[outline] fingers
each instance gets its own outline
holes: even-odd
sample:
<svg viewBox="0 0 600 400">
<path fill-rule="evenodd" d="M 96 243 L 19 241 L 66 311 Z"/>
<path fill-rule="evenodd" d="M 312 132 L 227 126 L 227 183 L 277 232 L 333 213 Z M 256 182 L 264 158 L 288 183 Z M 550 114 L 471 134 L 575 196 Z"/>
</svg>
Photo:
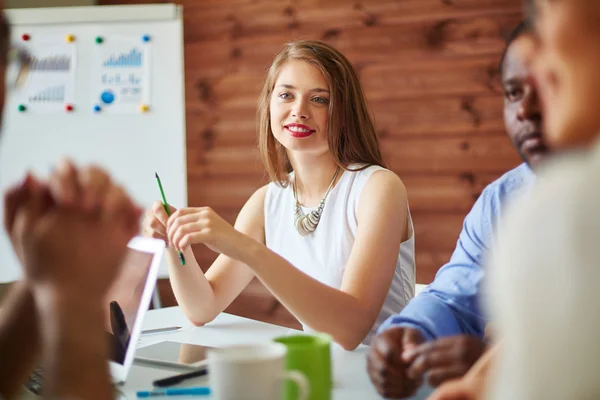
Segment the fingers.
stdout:
<svg viewBox="0 0 600 400">
<path fill-rule="evenodd" d="M 168 222 L 167 227 L 167 235 L 169 239 L 172 243 L 175 243 L 174 238 L 176 233 L 183 227 L 191 223 L 197 222 L 201 220 L 202 218 L 201 214 L 180 214 L 179 211 L 177 213 L 172 215 Z M 187 227 L 186 233 L 189 233 L 189 227 Z"/>
<path fill-rule="evenodd" d="M 67 160 L 62 160 L 58 165 L 55 171 L 51 175 L 49 179 L 48 185 L 51 195 L 58 205 L 73 206 L 79 203 L 80 199 L 80 185 L 78 179 L 78 174 L 77 170 L 71 161 Z"/>
<path fill-rule="evenodd" d="M 433 393 L 427 400 L 475 400 L 475 396 L 468 386 L 461 380 L 454 380 L 456 381 L 451 381 L 444 384 Z"/>
<path fill-rule="evenodd" d="M 440 339 L 423 344 L 409 352 L 404 352 L 403 356 L 404 362 L 411 363 L 407 373 L 410 378 L 415 379 L 422 377 L 427 373 L 431 381 L 438 384 L 450 378 L 463 376 L 480 356 L 484 349 L 483 343 L 478 338 L 465 335 L 457 336 Z M 435 376 L 431 376 L 434 370 Z"/>
<path fill-rule="evenodd" d="M 144 236 L 164 240 L 168 246 L 170 242 L 168 238 L 167 229 L 167 225 L 169 218 L 161 201 L 156 201 L 146 212 L 143 225 L 143 232 Z M 169 205 L 171 212 L 176 212 L 177 210 L 173 207 Z"/>
<path fill-rule="evenodd" d="M 173 246 L 173 247 L 179 251 L 182 251 L 189 246 L 197 241 L 201 241 L 202 233 L 202 223 L 193 218 L 190 218 L 190 221 L 184 224 L 178 226 L 169 237 L 169 241 Z"/>
<path fill-rule="evenodd" d="M 421 383 L 420 379 L 412 380 L 406 374 L 407 364 L 402 361 L 400 356 L 402 351 L 404 336 L 410 329 L 401 327 L 388 329 L 377 336 L 373 342 L 367 358 L 367 368 L 369 375 L 379 394 L 387 398 L 402 398 L 407 397 L 415 393 Z"/>
<path fill-rule="evenodd" d="M 168 219 L 166 225 L 168 231 L 172 225 L 177 223 L 177 221 L 184 220 L 190 220 L 188 219 L 191 215 L 198 220 L 201 219 L 208 219 L 215 212 L 209 207 L 202 207 L 198 208 L 194 207 L 189 207 L 174 211 Z"/>
<path fill-rule="evenodd" d="M 131 236 L 132 236 L 138 231 L 138 223 L 141 213 L 141 209 L 136 206 L 121 186 L 110 185 L 107 190 L 104 200 L 104 204 L 102 210 L 103 217 L 109 220 L 116 225 L 124 229 L 124 232 Z"/>
<path fill-rule="evenodd" d="M 165 228 L 165 237 L 166 235 L 166 228 L 168 223 L 169 217 L 162 202 L 158 201 L 156 201 L 151 208 L 154 215 L 158 220 Z M 169 205 L 168 206 L 171 212 L 178 212 L 177 210 Z"/>
<path fill-rule="evenodd" d="M 403 361 L 409 363 L 413 363 L 417 357 L 424 354 L 433 352 L 437 351 L 452 350 L 461 344 L 453 338 L 450 340 L 447 338 L 442 338 L 423 343 L 415 347 L 408 349 L 404 349 L 402 356 Z"/>
<path fill-rule="evenodd" d="M 101 169 L 95 166 L 93 166 L 82 169 L 79 175 L 79 181 L 82 198 L 81 199 L 83 208 L 87 210 L 92 210 L 101 206 L 104 202 L 105 197 L 110 188 L 111 182 L 109 175 Z"/>
<path fill-rule="evenodd" d="M 372 347 L 388 361 L 393 364 L 400 367 L 404 367 L 405 364 L 400 357 L 402 353 L 403 339 L 406 329 L 404 328 L 391 328 L 378 335 L 372 344 Z"/>
<path fill-rule="evenodd" d="M 176 219 L 182 216 L 189 215 L 187 214 L 208 213 L 213 212 L 213 210 L 209 207 L 186 207 L 188 208 L 184 208 L 171 213 L 171 217 L 172 219 Z M 173 207 L 171 207 L 171 210 L 173 210 Z"/>
<path fill-rule="evenodd" d="M 152 208 L 151 208 L 146 211 L 144 219 L 143 226 L 143 235 L 147 237 L 153 237 L 151 238 L 161 239 L 168 243 L 168 239 L 165 225 L 160 222 L 158 218 L 155 217 L 155 214 Z"/>
<path fill-rule="evenodd" d="M 382 382 L 390 378 L 398 378 L 400 381 L 405 375 L 405 367 L 396 365 L 391 362 L 390 358 L 383 355 L 375 348 L 371 348 L 367 356 L 367 365 L 369 372 L 377 382 Z"/>
<path fill-rule="evenodd" d="M 24 200 L 16 210 L 12 226 L 11 236 L 17 238 L 18 241 L 22 241 L 25 236 L 33 234 L 35 223 L 39 221 L 45 210 L 46 206 L 46 192 L 40 187 L 34 187 L 28 194 Z"/>
<path fill-rule="evenodd" d="M 432 387 L 437 387 L 446 382 L 455 379 L 462 378 L 467 371 L 459 365 L 451 365 L 451 366 L 439 368 L 435 368 L 431 369 L 427 375 L 427 383 Z"/>
<path fill-rule="evenodd" d="M 452 351 L 436 350 L 432 350 L 421 353 L 412 363 L 408 369 L 407 374 L 411 379 L 417 379 L 423 377 L 425 373 L 435 368 L 457 365 L 458 361 Z"/>
<path fill-rule="evenodd" d="M 178 251 L 182 251 L 193 243 L 201 242 L 213 225 L 212 218 L 215 214 L 211 208 L 207 207 L 201 208 L 186 208 L 177 211 L 169 217 L 167 225 L 167 233 L 169 241 Z"/>
<path fill-rule="evenodd" d="M 8 189 L 5 195 L 4 202 L 4 222 L 5 230 L 10 234 L 12 230 L 17 211 L 20 206 L 25 203 L 31 191 L 40 185 L 30 173 L 27 173 L 25 179 L 20 183 Z"/>
<path fill-rule="evenodd" d="M 367 354 L 367 369 L 370 379 L 380 395 L 387 397 L 393 388 L 394 384 L 397 378 L 397 384 L 400 384 L 400 380 L 395 376 L 391 376 L 388 372 L 386 360 L 373 349 Z"/>
<path fill-rule="evenodd" d="M 48 186 L 51 194 L 56 203 L 61 206 L 77 206 L 87 211 L 92 211 L 100 208 L 104 214 L 110 214 L 123 211 L 128 208 L 132 211 L 136 209 L 124 190 L 113 182 L 107 172 L 96 166 L 91 166 L 79 169 L 69 160 L 62 160 L 49 178 Z M 137 219 L 141 215 L 137 210 L 133 213 Z"/>
<path fill-rule="evenodd" d="M 425 339 L 419 330 L 416 329 L 406 328 L 402 340 L 402 344 L 403 352 L 409 352 L 425 341 Z"/>
</svg>

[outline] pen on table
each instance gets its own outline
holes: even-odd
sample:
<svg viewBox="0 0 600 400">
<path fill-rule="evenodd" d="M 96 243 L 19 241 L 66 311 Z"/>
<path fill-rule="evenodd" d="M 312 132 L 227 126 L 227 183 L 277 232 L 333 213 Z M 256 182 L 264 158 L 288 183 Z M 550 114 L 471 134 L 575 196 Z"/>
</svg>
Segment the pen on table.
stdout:
<svg viewBox="0 0 600 400">
<path fill-rule="evenodd" d="M 197 370 L 184 373 L 176 375 L 173 375 L 169 377 L 160 379 L 153 382 L 153 385 L 157 387 L 165 387 L 174 385 L 182 382 L 188 379 L 199 377 L 203 376 L 208 374 L 208 367 L 204 367 Z"/>
<path fill-rule="evenodd" d="M 159 175 L 155 171 L 155 176 L 158 184 L 162 200 L 163 206 L 168 216 L 170 216 L 171 215 L 167 200 L 166 199 L 164 192 Z M 181 265 L 185 265 L 186 262 L 183 253 L 178 251 L 178 255 L 180 260 Z"/>
<path fill-rule="evenodd" d="M 171 327 L 167 327 L 154 329 L 142 330 L 141 333 L 143 335 L 149 334 L 162 333 L 180 330 L 182 328 L 179 326 L 173 326 Z"/>
<path fill-rule="evenodd" d="M 187 388 L 175 388 L 158 390 L 146 391 L 137 391 L 136 396 L 139 398 L 143 398 L 159 396 L 180 396 L 184 395 L 199 396 L 206 396 L 211 394 L 210 388 L 206 387 L 191 387 Z"/>
</svg>

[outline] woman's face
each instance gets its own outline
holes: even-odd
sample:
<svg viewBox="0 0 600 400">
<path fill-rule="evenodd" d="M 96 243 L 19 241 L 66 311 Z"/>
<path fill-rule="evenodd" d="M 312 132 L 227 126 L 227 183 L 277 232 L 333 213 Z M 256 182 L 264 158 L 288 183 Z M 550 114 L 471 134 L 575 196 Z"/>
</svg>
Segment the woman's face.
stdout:
<svg viewBox="0 0 600 400">
<path fill-rule="evenodd" d="M 548 144 L 556 148 L 566 148 L 589 145 L 600 131 L 600 0 L 535 0 L 536 42 L 533 61 L 540 92 Z"/>
<path fill-rule="evenodd" d="M 330 96 L 329 86 L 327 81 L 319 69 L 304 61 L 294 60 L 286 63 L 279 72 L 270 101 L 271 128 L 274 136 L 289 152 L 308 152 L 314 155 L 328 152 L 327 128 L 328 124 Z"/>
</svg>

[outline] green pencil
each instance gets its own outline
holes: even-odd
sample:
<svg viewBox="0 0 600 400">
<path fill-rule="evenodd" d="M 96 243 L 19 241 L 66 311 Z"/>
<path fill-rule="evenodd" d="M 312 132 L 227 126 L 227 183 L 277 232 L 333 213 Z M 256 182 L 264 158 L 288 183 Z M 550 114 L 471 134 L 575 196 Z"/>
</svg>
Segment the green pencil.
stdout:
<svg viewBox="0 0 600 400">
<path fill-rule="evenodd" d="M 159 188 L 162 199 L 163 206 L 168 216 L 170 216 L 171 215 L 167 200 L 166 199 L 164 192 L 159 175 L 155 172 L 155 175 Z M 180 260 L 181 265 L 185 265 L 186 261 L 184 256 L 182 252 L 178 252 L 178 256 Z"/>
</svg>

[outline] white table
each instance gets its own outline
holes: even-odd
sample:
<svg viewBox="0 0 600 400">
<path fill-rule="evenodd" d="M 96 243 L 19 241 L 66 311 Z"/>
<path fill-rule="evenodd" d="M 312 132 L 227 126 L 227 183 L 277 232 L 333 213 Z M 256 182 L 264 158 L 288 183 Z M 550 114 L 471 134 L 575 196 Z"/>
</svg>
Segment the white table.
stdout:
<svg viewBox="0 0 600 400">
<path fill-rule="evenodd" d="M 198 344 L 219 347 L 236 344 L 249 344 L 269 341 L 278 336 L 290 334 L 294 330 L 223 313 L 210 323 L 202 327 L 194 327 L 177 307 L 148 311 L 142 329 L 149 329 L 173 326 L 183 326 L 181 330 L 174 332 L 143 336 L 138 344 L 138 348 L 166 340 L 185 343 Z M 368 346 L 361 346 L 353 352 L 344 351 L 340 346 L 333 344 L 332 349 L 334 376 L 334 387 L 332 399 L 337 400 L 358 400 L 381 399 L 371 384 L 366 371 L 366 355 L 368 350 Z M 122 388 L 122 395 L 128 399 L 135 399 L 137 390 L 152 390 L 152 381 L 184 371 L 133 363 L 126 383 Z M 186 381 L 185 386 L 208 385 L 208 377 L 202 377 L 192 380 Z M 425 399 L 430 390 L 424 388 L 413 400 Z"/>
</svg>

